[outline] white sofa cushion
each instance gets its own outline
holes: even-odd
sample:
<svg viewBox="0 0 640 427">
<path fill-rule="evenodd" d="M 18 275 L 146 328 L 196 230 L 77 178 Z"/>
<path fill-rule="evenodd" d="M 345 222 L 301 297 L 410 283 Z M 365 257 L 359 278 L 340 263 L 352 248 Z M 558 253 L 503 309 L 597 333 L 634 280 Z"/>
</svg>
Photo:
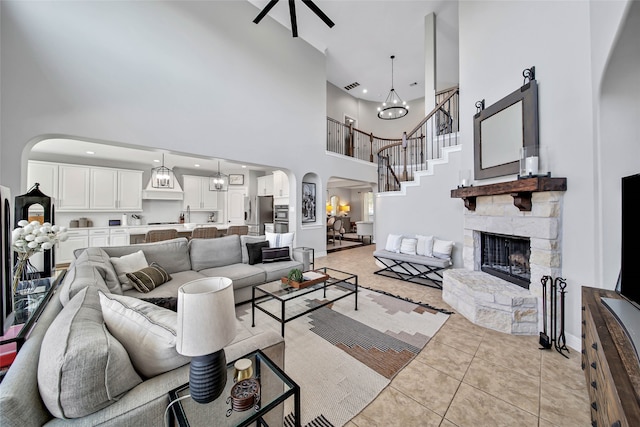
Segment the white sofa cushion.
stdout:
<svg viewBox="0 0 640 427">
<path fill-rule="evenodd" d="M 416 255 L 416 251 L 417 239 L 413 238 L 403 238 L 401 241 L 400 253 L 412 255 Z"/>
<path fill-rule="evenodd" d="M 115 270 L 123 290 L 124 291 L 131 289 L 133 286 L 126 274 L 135 272 L 149 266 L 149 265 L 142 250 L 130 254 L 119 257 L 110 257 L 110 260 Z"/>
<path fill-rule="evenodd" d="M 429 257 L 433 256 L 433 249 L 434 237 L 432 236 L 420 235 L 416 235 L 417 240 L 416 251 L 417 255 L 425 256 L 429 256 Z"/>
<path fill-rule="evenodd" d="M 127 352 L 121 343 L 110 334 L 104 324 L 97 288 L 89 286 L 77 293 L 52 322 L 43 339 L 38 366 L 38 387 L 43 401 L 51 414 L 59 418 L 78 418 L 88 415 L 114 403 L 123 394 L 140 383 L 141 379 L 133 368 Z"/>
<path fill-rule="evenodd" d="M 144 377 L 149 378 L 184 365 L 190 362 L 190 358 L 179 354 L 176 349 L 177 325 L 177 313 L 136 298 L 111 294 L 99 293 L 105 323 L 110 332 L 119 340 L 126 349 L 134 366 Z"/>
<path fill-rule="evenodd" d="M 437 258 L 444 259 L 450 259 L 451 257 L 452 249 L 454 245 L 453 241 L 440 240 L 436 238 L 433 245 L 433 256 Z"/>
<path fill-rule="evenodd" d="M 401 235 L 393 234 L 389 234 L 387 240 L 385 247 L 385 251 L 386 250 L 391 252 L 400 253 L 401 242 L 403 236 Z"/>
</svg>

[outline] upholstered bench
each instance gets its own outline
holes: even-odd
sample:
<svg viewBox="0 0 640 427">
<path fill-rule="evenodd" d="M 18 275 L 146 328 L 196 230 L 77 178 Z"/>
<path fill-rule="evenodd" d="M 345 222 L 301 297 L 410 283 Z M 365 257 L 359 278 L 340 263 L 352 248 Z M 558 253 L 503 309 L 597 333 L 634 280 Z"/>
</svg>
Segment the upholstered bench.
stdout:
<svg viewBox="0 0 640 427">
<path fill-rule="evenodd" d="M 390 234 L 385 249 L 376 250 L 373 254 L 377 264 L 381 269 L 374 272 L 376 274 L 442 289 L 442 271 L 452 266 L 451 253 L 455 242 L 436 239 L 432 236 L 416 235 L 412 237 Z"/>
</svg>

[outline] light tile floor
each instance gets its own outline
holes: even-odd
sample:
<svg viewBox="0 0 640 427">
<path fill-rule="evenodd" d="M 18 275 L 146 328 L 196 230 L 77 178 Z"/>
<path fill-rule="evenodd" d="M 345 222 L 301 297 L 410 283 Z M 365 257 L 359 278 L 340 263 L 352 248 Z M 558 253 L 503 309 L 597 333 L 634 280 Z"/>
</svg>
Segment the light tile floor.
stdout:
<svg viewBox="0 0 640 427">
<path fill-rule="evenodd" d="M 584 376 L 580 366 L 580 350 L 571 350 L 568 360 L 554 350 L 539 351 L 538 336 L 513 336 L 476 326 L 458 314 L 453 314 L 420 354 L 395 377 L 387 388 L 359 414 L 348 423 L 346 427 L 405 426 L 463 427 L 496 426 L 582 427 L 591 425 L 587 389 Z M 439 290 L 372 274 L 377 268 L 372 255 L 375 245 L 332 253 L 316 260 L 316 267 L 326 266 L 358 274 L 360 285 L 388 292 L 452 311 L 451 307 L 443 301 Z"/>
</svg>

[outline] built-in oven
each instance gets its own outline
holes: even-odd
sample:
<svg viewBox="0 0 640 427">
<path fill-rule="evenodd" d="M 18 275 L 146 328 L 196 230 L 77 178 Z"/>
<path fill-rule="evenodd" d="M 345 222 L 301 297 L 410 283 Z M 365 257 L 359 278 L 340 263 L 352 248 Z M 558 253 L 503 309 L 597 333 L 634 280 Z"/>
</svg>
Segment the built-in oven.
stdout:
<svg viewBox="0 0 640 427">
<path fill-rule="evenodd" d="M 289 216 L 289 205 L 274 205 L 274 225 L 276 233 L 283 233 L 288 232 Z"/>
</svg>

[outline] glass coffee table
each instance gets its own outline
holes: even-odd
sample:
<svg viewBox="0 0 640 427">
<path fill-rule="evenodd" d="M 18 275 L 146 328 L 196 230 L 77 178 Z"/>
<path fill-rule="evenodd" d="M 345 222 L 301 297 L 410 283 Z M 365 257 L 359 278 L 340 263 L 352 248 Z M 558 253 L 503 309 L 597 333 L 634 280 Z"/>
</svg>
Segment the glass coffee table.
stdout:
<svg viewBox="0 0 640 427">
<path fill-rule="evenodd" d="M 253 377 L 259 384 L 259 392 L 253 405 L 244 410 L 234 410 L 231 395 L 231 390 L 235 384 L 234 375 L 234 362 L 227 364 L 227 382 L 221 395 L 215 401 L 205 404 L 200 404 L 190 398 L 190 392 L 188 383 L 170 391 L 169 396 L 173 416 L 171 421 L 177 421 L 178 427 L 197 426 L 234 426 L 241 427 L 250 425 L 254 423 L 258 426 L 283 425 L 284 421 L 283 416 L 288 414 L 279 414 L 271 411 L 293 396 L 294 401 L 293 414 L 296 427 L 300 427 L 300 387 L 261 351 L 258 350 L 241 357 L 252 361 Z"/>
<path fill-rule="evenodd" d="M 328 276 L 325 280 L 304 288 L 296 288 L 285 283 L 280 280 L 253 286 L 252 291 L 252 327 L 255 327 L 255 309 L 259 310 L 281 323 L 281 335 L 285 336 L 285 324 L 318 309 L 354 294 L 355 304 L 355 310 L 357 310 L 358 279 L 357 275 L 326 267 L 313 270 Z M 317 300 L 316 304 L 304 304 L 300 297 L 306 297 L 307 300 Z M 340 290 L 327 297 L 327 289 L 335 289 Z"/>
</svg>

